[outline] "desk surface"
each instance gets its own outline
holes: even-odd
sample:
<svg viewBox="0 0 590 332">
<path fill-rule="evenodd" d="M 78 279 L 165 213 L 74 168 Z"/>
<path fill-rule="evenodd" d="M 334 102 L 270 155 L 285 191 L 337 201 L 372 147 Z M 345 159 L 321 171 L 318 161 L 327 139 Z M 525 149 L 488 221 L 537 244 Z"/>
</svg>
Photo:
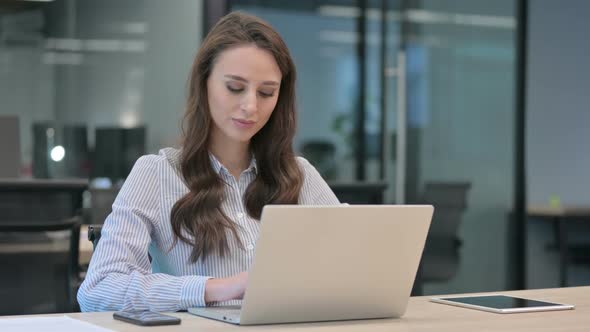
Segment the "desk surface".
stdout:
<svg viewBox="0 0 590 332">
<path fill-rule="evenodd" d="M 571 288 L 548 289 L 506 292 L 500 293 L 571 304 L 576 306 L 575 310 L 513 314 L 497 314 L 428 302 L 429 297 L 411 297 L 406 315 L 400 319 L 393 319 L 292 324 L 240 327 L 195 316 L 185 313 L 176 313 L 170 314 L 182 318 L 182 324 L 178 326 L 171 326 L 143 328 L 112 319 L 112 313 L 73 313 L 68 316 L 117 331 L 192 331 L 236 331 L 240 330 L 293 331 L 301 332 L 306 331 L 410 331 L 414 332 L 425 331 L 450 331 L 454 332 L 491 331 L 552 331 L 587 331 L 590 326 L 590 287 L 575 287 Z"/>
<path fill-rule="evenodd" d="M 527 209 L 527 214 L 532 217 L 590 217 L 590 206 L 561 206 L 557 207 L 545 206 L 539 205 L 541 206 L 529 206 Z"/>
</svg>

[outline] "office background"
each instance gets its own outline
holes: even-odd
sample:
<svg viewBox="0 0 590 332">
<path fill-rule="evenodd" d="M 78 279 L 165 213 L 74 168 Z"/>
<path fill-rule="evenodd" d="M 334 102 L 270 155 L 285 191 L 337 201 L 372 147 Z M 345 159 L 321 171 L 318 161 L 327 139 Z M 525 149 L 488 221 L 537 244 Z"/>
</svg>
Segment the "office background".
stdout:
<svg viewBox="0 0 590 332">
<path fill-rule="evenodd" d="M 546 0 L 530 1 L 529 19 L 527 97 L 527 194 L 529 204 L 545 204 L 551 200 L 551 196 L 558 197 L 563 205 L 588 206 L 590 181 L 588 169 L 590 169 L 590 157 L 585 143 L 590 139 L 590 135 L 585 128 L 590 124 L 590 96 L 585 92 L 590 85 L 590 66 L 584 61 L 590 53 L 590 43 L 584 39 L 585 31 L 590 28 L 590 24 L 585 18 L 590 12 L 590 2 L 573 0 L 558 2 Z M 557 279 L 557 271 L 551 267 L 555 261 L 556 253 L 547 253 L 543 245 L 551 241 L 551 225 L 546 223 L 534 223 L 529 224 L 529 275 L 528 282 L 533 288 L 546 287 L 550 281 Z M 571 282 L 575 284 L 587 284 L 590 276 L 589 265 L 572 265 Z M 574 242 L 583 243 L 588 237 L 588 227 L 582 222 L 574 223 L 568 232 Z"/>
<path fill-rule="evenodd" d="M 467 184 L 458 231 L 460 263 L 449 279 L 424 283 L 424 294 L 502 290 L 514 287 L 512 258 L 516 255 L 512 231 L 516 184 L 515 155 L 526 150 L 526 196 L 529 205 L 588 205 L 590 157 L 585 148 L 588 140 L 590 70 L 585 60 L 590 56 L 590 46 L 585 35 L 589 28 L 590 3 L 584 0 L 527 0 L 526 71 L 518 66 L 519 0 L 307 1 L 102 0 L 60 0 L 41 2 L 12 0 L 0 5 L 0 116 L 18 116 L 20 176 L 60 179 L 73 177 L 90 178 L 90 189 L 117 189 L 134 159 L 142 153 L 155 153 L 161 147 L 176 146 L 186 93 L 186 83 L 192 60 L 214 11 L 241 10 L 261 16 L 275 26 L 287 41 L 298 68 L 299 131 L 295 142 L 297 151 L 309 158 L 331 183 L 386 183 L 383 203 L 423 202 L 431 183 Z M 554 236 L 551 223 L 530 220 L 526 221 L 526 287 L 557 287 L 559 275 L 557 250 L 549 248 Z M 400 54 L 405 54 L 405 154 L 400 151 Z M 569 285 L 590 284 L 590 264 L 570 265 Z M 519 151 L 518 104 L 517 97 L 526 100 L 526 145 Z M 105 212 L 97 211 L 97 190 L 93 198 L 86 194 L 84 204 L 90 222 L 101 222 Z M 583 244 L 589 229 L 581 221 L 570 228 L 572 241 Z M 56 145 L 64 145 L 65 157 L 58 162 L 51 158 Z M 524 74 L 525 95 L 517 96 L 519 72 Z M 128 148 L 112 154 L 119 142 L 128 142 Z M 72 147 L 84 139 L 87 149 Z M 3 130 L 0 140 L 14 140 Z M 75 163 L 69 162 L 73 151 L 78 151 Z"/>
</svg>

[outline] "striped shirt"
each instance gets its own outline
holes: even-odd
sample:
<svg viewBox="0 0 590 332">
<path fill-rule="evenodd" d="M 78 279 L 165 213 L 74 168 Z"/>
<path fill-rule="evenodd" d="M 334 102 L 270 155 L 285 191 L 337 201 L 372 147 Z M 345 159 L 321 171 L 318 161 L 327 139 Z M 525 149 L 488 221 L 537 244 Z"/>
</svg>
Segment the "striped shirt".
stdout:
<svg viewBox="0 0 590 332">
<path fill-rule="evenodd" d="M 255 179 L 257 172 L 255 159 L 237 180 L 212 154 L 211 162 L 216 172 L 225 182 L 225 198 L 221 207 L 224 213 L 240 226 L 238 230 L 243 246 L 239 247 L 239 240 L 229 235 L 228 242 L 231 251 L 222 258 L 216 252 L 194 263 L 190 261 L 192 246 L 179 240 L 173 248 L 174 235 L 170 221 L 171 207 L 189 191 L 180 173 L 180 150 L 165 148 L 157 155 L 149 155 L 139 158 L 122 187 L 102 228 L 101 239 L 94 253 L 85 279 L 78 292 L 78 300 L 82 311 L 144 310 L 163 311 L 176 311 L 198 306 L 205 306 L 204 294 L 206 281 L 210 278 L 225 278 L 250 269 L 260 228 L 259 220 L 251 218 L 246 211 L 242 198 L 247 187 Z M 334 205 L 340 202 L 313 166 L 301 156 L 297 160 L 304 175 L 304 183 L 300 193 L 299 204 L 310 205 Z M 240 301 L 230 301 L 222 304 L 236 304 Z"/>
</svg>

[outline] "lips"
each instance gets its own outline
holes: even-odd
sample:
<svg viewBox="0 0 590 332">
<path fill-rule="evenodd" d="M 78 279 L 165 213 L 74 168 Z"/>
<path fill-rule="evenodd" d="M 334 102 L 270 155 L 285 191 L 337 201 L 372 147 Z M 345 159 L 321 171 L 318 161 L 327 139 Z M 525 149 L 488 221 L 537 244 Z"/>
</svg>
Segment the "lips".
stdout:
<svg viewBox="0 0 590 332">
<path fill-rule="evenodd" d="M 256 122 L 251 120 L 239 119 L 232 118 L 232 120 L 237 127 L 243 129 L 248 129 L 254 126 Z"/>
<path fill-rule="evenodd" d="M 255 123 L 256 122 L 251 120 L 237 119 L 233 119 L 234 121 L 239 123 L 242 124 L 247 125 L 251 125 Z"/>
</svg>

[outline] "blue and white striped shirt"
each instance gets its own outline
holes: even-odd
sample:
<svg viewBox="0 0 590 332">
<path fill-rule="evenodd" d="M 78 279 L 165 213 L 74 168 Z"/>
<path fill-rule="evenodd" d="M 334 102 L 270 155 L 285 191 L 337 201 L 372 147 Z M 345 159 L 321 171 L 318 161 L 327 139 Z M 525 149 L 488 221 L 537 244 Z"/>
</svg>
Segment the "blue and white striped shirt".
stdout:
<svg viewBox="0 0 590 332">
<path fill-rule="evenodd" d="M 112 212 L 107 218 L 102 229 L 100 242 L 94 253 L 85 280 L 78 291 L 78 300 L 82 311 L 142 310 L 165 311 L 175 311 L 204 305 L 205 282 L 210 278 L 225 278 L 250 269 L 260 225 L 259 221 L 250 217 L 246 211 L 242 198 L 247 187 L 256 177 L 256 160 L 252 160 L 249 168 L 237 179 L 211 154 L 211 161 L 214 169 L 227 184 L 225 188 L 226 197 L 221 208 L 226 215 L 240 225 L 238 229 L 244 248 L 239 247 L 238 240 L 232 237 L 228 238 L 230 252 L 223 258 L 216 253 L 194 263 L 190 261 L 192 246 L 180 240 L 173 248 L 174 234 L 171 227 L 170 216 L 172 206 L 189 191 L 182 179 L 179 168 L 180 150 L 165 148 L 157 155 L 149 155 L 139 158 L 124 184 L 112 207 Z M 313 166 L 303 158 L 298 156 L 297 160 L 304 174 L 304 183 L 300 193 L 299 204 L 312 205 L 334 205 L 340 202 Z M 150 264 L 148 253 L 153 258 Z M 239 301 L 223 304 L 234 304 Z"/>
</svg>

